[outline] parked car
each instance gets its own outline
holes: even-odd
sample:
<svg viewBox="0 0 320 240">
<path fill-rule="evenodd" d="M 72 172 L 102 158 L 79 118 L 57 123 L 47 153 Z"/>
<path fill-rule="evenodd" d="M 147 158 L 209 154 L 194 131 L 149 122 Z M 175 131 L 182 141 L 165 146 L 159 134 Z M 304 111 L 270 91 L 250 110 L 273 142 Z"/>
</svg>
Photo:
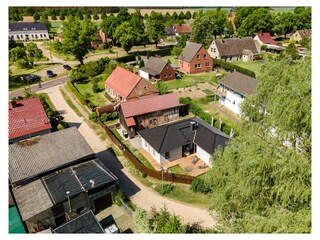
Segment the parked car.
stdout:
<svg viewBox="0 0 320 240">
<path fill-rule="evenodd" d="M 72 68 L 68 65 L 63 65 L 63 68 L 67 70 L 71 70 Z"/>
<path fill-rule="evenodd" d="M 40 79 L 40 77 L 34 74 L 29 74 L 24 76 L 25 80 L 26 80 L 30 83 L 38 82 Z"/>
<path fill-rule="evenodd" d="M 52 70 L 47 70 L 47 74 L 48 78 L 51 78 L 55 76 L 55 75 Z"/>
</svg>

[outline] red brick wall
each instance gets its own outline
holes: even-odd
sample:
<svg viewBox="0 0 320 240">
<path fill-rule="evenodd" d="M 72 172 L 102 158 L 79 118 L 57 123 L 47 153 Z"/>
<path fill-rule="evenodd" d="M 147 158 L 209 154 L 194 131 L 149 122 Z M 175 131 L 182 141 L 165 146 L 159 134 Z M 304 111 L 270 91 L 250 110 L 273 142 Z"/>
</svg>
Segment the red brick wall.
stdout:
<svg viewBox="0 0 320 240">
<path fill-rule="evenodd" d="M 204 72 L 212 71 L 213 67 L 213 61 L 208 52 L 202 47 L 201 48 L 195 56 L 190 63 L 180 60 L 179 59 L 179 64 L 180 70 L 189 74 L 199 73 Z M 197 68 L 196 69 L 195 64 L 200 64 L 200 68 Z M 205 63 L 209 63 L 209 67 L 206 67 Z M 206 53 L 206 58 L 204 58 L 204 56 Z M 199 54 L 199 59 L 198 57 Z"/>
<path fill-rule="evenodd" d="M 160 79 L 165 81 L 170 80 L 176 79 L 175 78 L 175 71 L 171 65 L 169 64 L 167 64 L 164 68 L 160 74 Z M 171 77 L 169 76 L 171 73 Z M 165 77 L 166 74 L 166 79 Z"/>
<path fill-rule="evenodd" d="M 155 96 L 159 95 L 159 93 L 157 89 L 150 83 L 147 80 L 143 79 L 136 85 L 136 86 L 132 92 L 131 92 L 127 98 L 127 101 L 143 98 L 144 97 Z"/>
</svg>

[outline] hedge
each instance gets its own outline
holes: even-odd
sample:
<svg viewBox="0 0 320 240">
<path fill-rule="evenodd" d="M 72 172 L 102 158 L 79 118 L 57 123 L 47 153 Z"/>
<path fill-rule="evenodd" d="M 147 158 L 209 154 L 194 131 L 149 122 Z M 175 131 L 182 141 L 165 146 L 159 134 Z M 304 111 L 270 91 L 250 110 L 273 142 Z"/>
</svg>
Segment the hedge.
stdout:
<svg viewBox="0 0 320 240">
<path fill-rule="evenodd" d="M 131 54 L 126 56 L 116 58 L 113 60 L 117 60 L 115 61 L 125 63 L 127 62 L 134 61 L 137 59 L 135 59 L 135 55 Z"/>
<path fill-rule="evenodd" d="M 81 104 L 85 105 L 86 104 L 88 100 L 81 94 L 79 92 L 77 89 L 70 80 L 67 83 L 68 90 L 73 93 L 75 97 L 79 100 Z"/>
<path fill-rule="evenodd" d="M 254 72 L 245 68 L 238 66 L 230 62 L 225 61 L 213 58 L 214 64 L 214 66 L 221 67 L 225 69 L 225 70 L 229 70 L 232 71 L 236 70 L 236 71 L 251 77 L 255 78 L 256 76 Z"/>
</svg>

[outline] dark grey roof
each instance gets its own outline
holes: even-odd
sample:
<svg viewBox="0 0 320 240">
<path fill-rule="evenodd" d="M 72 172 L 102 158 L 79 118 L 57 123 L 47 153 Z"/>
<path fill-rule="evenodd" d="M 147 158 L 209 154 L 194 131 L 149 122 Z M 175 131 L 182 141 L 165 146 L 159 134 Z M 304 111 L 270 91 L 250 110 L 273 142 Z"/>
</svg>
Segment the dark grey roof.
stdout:
<svg viewBox="0 0 320 240">
<path fill-rule="evenodd" d="M 41 22 L 9 22 L 9 31 L 34 31 L 43 30 L 47 30 L 47 27 L 45 23 Z"/>
<path fill-rule="evenodd" d="M 69 191 L 69 195 L 71 198 L 77 195 L 82 192 L 89 191 L 104 186 L 108 186 L 113 184 L 117 178 L 103 165 L 99 159 L 95 159 L 87 162 L 83 163 L 67 168 L 63 169 L 51 174 L 44 177 L 42 179 L 48 191 L 53 202 L 56 204 L 66 201 L 67 197 L 66 192 Z"/>
<path fill-rule="evenodd" d="M 167 27 L 163 30 L 165 30 L 165 35 L 168 36 L 175 36 L 175 30 L 173 26 L 168 26 L 170 27 Z"/>
<path fill-rule="evenodd" d="M 202 120 L 196 117 L 192 118 L 176 122 L 169 124 L 156 127 L 151 129 L 147 129 L 139 131 L 138 132 L 157 152 L 161 153 L 166 152 L 179 147 L 193 142 L 206 151 L 212 155 L 219 146 L 224 147 L 229 138 L 230 137 L 217 129 L 202 121 Z M 191 122 L 194 122 L 198 124 L 198 127 L 196 131 L 192 131 L 190 127 Z"/>
<path fill-rule="evenodd" d="M 215 43 L 220 55 L 223 56 L 241 55 L 243 52 L 243 50 L 249 50 L 253 53 L 258 53 L 256 46 L 252 37 L 245 37 L 243 38 L 238 38 L 220 39 L 216 39 L 212 41 Z"/>
<path fill-rule="evenodd" d="M 91 210 L 69 221 L 64 224 L 53 230 L 54 233 L 105 233 L 104 229 L 96 218 L 92 211 Z"/>
<path fill-rule="evenodd" d="M 13 144 L 9 145 L 9 178 L 12 184 L 23 180 L 27 180 L 47 173 L 63 167 L 69 166 L 84 159 L 88 159 L 94 157 L 94 152 L 79 132 L 76 127 L 72 127 L 63 130 L 32 138 Z"/>
<path fill-rule="evenodd" d="M 148 73 L 152 75 L 155 75 L 160 74 L 165 67 L 168 63 L 160 58 L 154 57 L 150 57 L 148 61 L 145 66 L 140 69 L 141 70 Z"/>
<path fill-rule="evenodd" d="M 18 188 L 13 188 L 12 190 L 22 219 L 24 221 L 50 208 L 54 205 L 50 198 L 45 188 L 40 179 L 37 180 L 25 185 Z"/>
<path fill-rule="evenodd" d="M 243 74 L 235 71 L 230 74 L 224 78 L 219 81 L 220 84 L 224 85 L 237 92 L 243 95 L 244 96 L 248 95 L 253 94 L 256 92 L 257 85 L 257 81 L 256 79 Z"/>
<path fill-rule="evenodd" d="M 192 60 L 195 56 L 202 46 L 202 44 L 201 44 L 190 42 L 183 50 L 181 54 L 180 54 L 178 58 L 182 60 L 187 62 L 191 62 Z"/>
</svg>

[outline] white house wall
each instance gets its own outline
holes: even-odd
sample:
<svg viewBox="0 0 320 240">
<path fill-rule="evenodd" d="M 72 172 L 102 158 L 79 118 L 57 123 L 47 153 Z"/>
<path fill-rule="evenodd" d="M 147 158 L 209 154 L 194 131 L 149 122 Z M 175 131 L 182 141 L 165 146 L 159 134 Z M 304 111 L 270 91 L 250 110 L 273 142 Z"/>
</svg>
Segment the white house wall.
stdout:
<svg viewBox="0 0 320 240">
<path fill-rule="evenodd" d="M 219 59 L 221 59 L 221 57 L 219 53 L 218 49 L 215 43 L 215 41 L 213 41 L 210 46 L 207 50 L 209 54 L 212 58 Z"/>
<path fill-rule="evenodd" d="M 161 164 L 160 155 L 154 148 L 153 150 L 153 147 L 149 145 L 147 141 L 143 138 L 141 136 L 141 142 L 143 149 L 147 151 L 159 164 Z"/>
<path fill-rule="evenodd" d="M 149 74 L 146 72 L 142 70 L 139 70 L 139 75 L 144 78 L 148 80 L 149 80 Z"/>
<path fill-rule="evenodd" d="M 197 145 L 196 152 L 197 157 L 198 157 L 209 166 L 211 167 L 212 165 L 210 160 L 211 156 L 211 154 L 210 154 L 200 147 L 198 146 L 200 145 Z"/>
<path fill-rule="evenodd" d="M 26 40 L 27 38 L 26 36 L 28 36 L 28 38 L 29 41 L 34 40 L 40 40 L 49 39 L 49 35 L 47 30 L 35 30 L 33 31 L 15 31 L 9 32 L 9 39 L 13 38 L 15 40 Z"/>
<path fill-rule="evenodd" d="M 219 102 L 233 112 L 239 115 L 241 114 L 240 105 L 243 101 L 245 99 L 241 97 L 240 94 L 239 94 L 229 91 L 228 90 L 225 98 L 223 102 L 222 100 Z M 221 90 L 221 87 L 220 88 Z"/>
</svg>

